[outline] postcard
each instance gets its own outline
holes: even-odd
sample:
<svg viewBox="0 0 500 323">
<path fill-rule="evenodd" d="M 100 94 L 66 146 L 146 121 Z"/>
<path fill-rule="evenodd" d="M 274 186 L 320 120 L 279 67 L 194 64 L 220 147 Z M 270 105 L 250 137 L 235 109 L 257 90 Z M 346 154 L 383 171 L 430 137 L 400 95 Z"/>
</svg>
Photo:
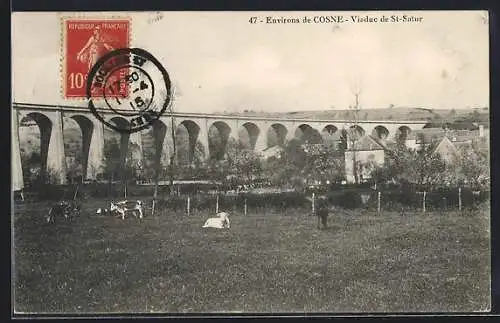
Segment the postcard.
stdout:
<svg viewBox="0 0 500 323">
<path fill-rule="evenodd" d="M 489 59 L 488 11 L 221 11 L 149 12 L 16 12 L 12 14 L 12 277 L 12 315 L 41 315 L 225 313 L 345 314 L 486 312 L 491 311 Z"/>
</svg>

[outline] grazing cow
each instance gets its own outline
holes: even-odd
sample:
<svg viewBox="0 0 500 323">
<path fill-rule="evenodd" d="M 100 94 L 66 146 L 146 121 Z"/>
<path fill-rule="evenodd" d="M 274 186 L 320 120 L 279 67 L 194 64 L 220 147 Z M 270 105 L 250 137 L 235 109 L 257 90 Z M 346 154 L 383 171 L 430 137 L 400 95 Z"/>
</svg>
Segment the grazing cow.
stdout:
<svg viewBox="0 0 500 323">
<path fill-rule="evenodd" d="M 61 201 L 53 205 L 52 205 L 46 218 L 46 223 L 54 223 L 56 220 L 56 218 L 63 218 L 66 220 L 70 220 L 71 218 L 80 214 L 80 206 L 78 202 L 74 201 Z"/>
<path fill-rule="evenodd" d="M 220 229 L 225 228 L 230 228 L 230 222 L 228 217 L 228 213 L 224 212 L 219 212 L 215 217 L 207 219 L 203 226 L 203 228 L 216 228 Z"/>
<path fill-rule="evenodd" d="M 123 219 L 125 218 L 125 214 L 131 212 L 135 214 L 133 215 L 139 218 L 139 219 L 143 219 L 143 212 L 142 201 L 139 200 L 135 201 L 130 201 L 124 200 L 126 201 L 115 202 L 111 202 L 110 211 L 111 212 L 116 212 Z"/>
</svg>

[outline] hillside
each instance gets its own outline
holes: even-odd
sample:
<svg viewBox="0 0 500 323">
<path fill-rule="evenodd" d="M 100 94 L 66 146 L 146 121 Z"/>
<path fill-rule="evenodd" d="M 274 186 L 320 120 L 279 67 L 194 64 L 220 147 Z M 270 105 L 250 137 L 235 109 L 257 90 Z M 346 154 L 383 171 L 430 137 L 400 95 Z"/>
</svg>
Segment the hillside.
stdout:
<svg viewBox="0 0 500 323">
<path fill-rule="evenodd" d="M 362 109 L 359 116 L 361 120 L 423 120 L 446 119 L 452 121 L 466 117 L 472 117 L 475 112 L 475 122 L 486 122 L 489 118 L 489 108 L 475 109 L 463 109 L 441 110 L 435 109 L 419 108 L 393 107 L 384 109 Z M 325 119 L 348 120 L 351 118 L 351 112 L 348 110 L 335 110 L 310 111 L 280 112 L 270 112 L 246 110 L 243 112 L 220 112 L 218 113 L 236 116 L 280 117 L 286 118 L 309 119 Z"/>
</svg>

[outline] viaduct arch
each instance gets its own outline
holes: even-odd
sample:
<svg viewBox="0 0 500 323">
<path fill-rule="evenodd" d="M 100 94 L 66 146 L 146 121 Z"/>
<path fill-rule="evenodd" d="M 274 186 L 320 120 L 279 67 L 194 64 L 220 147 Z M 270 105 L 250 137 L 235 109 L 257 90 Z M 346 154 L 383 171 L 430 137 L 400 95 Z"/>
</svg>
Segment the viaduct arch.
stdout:
<svg viewBox="0 0 500 323">
<path fill-rule="evenodd" d="M 426 122 L 422 121 L 361 121 L 355 126 L 344 120 L 310 120 L 233 116 L 195 113 L 176 113 L 172 115 L 164 115 L 146 131 L 129 134 L 114 134 L 119 136 L 120 156 L 122 162 L 130 152 L 131 146 L 138 158 L 144 158 L 145 151 L 152 151 L 155 162 L 168 163 L 173 151 L 172 128 L 176 136 L 184 133 L 187 139 L 178 149 L 185 149 L 188 163 L 192 161 L 195 153 L 201 153 L 203 159 L 213 158 L 220 159 L 224 158 L 229 140 L 234 140 L 246 148 L 259 152 L 273 146 L 283 146 L 290 140 L 295 138 L 303 142 L 320 143 L 330 138 L 336 138 L 345 141 L 350 132 L 359 135 L 370 134 L 382 140 L 390 140 L 406 138 L 411 131 L 423 128 Z M 69 117 L 76 122 L 81 132 L 81 143 L 82 161 L 85 179 L 94 179 L 101 170 L 104 156 L 105 133 L 110 131 L 85 107 L 66 107 L 13 103 L 13 118 L 16 122 L 15 127 L 19 129 L 21 120 L 25 118 L 33 120 L 40 129 L 40 152 L 42 170 L 54 169 L 59 171 L 58 183 L 66 183 L 66 163 L 64 149 L 63 131 L 65 126 L 64 119 Z M 124 125 L 128 122 L 120 116 L 114 116 L 111 120 L 118 125 Z M 15 154 L 19 154 L 19 142 L 13 144 Z"/>
</svg>

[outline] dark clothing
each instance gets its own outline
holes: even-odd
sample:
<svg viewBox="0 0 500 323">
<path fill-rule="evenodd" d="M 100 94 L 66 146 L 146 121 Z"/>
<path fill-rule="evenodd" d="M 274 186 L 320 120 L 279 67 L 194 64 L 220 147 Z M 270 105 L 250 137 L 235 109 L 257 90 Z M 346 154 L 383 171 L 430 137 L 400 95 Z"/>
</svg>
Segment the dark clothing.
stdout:
<svg viewBox="0 0 500 323">
<path fill-rule="evenodd" d="M 316 215 L 318 218 L 318 228 L 320 228 L 320 222 L 321 220 L 321 224 L 325 229 L 327 226 L 327 219 L 329 215 L 328 204 L 327 206 L 327 201 L 323 199 L 318 199 L 316 210 Z"/>
</svg>

